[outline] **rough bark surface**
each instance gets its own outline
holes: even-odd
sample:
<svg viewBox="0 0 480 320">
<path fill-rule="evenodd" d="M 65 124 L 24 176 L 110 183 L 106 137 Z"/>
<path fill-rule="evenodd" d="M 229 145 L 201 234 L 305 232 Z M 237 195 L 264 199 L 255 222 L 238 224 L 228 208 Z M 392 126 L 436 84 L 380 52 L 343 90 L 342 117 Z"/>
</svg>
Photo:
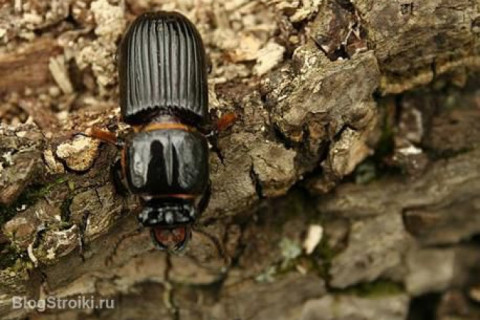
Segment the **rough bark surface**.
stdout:
<svg viewBox="0 0 480 320">
<path fill-rule="evenodd" d="M 307 0 L 155 1 L 112 0 L 76 1 L 0 1 L 0 318 L 5 319 L 298 319 L 480 319 L 480 0 L 381 1 Z M 120 154 L 115 147 L 78 134 L 94 126 L 123 134 L 129 129 L 119 121 L 116 57 L 118 42 L 129 21 L 142 12 L 161 9 L 182 11 L 197 25 L 203 37 L 213 67 L 209 77 L 211 110 L 219 114 L 235 110 L 239 121 L 219 138 L 224 162 L 213 151 L 210 158 L 212 185 L 210 204 L 198 223 L 189 247 L 180 257 L 154 250 L 147 230 L 139 229 L 135 216 L 139 201 L 116 191 L 109 169 Z M 29 299 L 90 297 L 114 299 L 116 308 L 96 310 L 49 309 L 43 312 L 11 308 L 15 295 Z"/>
</svg>

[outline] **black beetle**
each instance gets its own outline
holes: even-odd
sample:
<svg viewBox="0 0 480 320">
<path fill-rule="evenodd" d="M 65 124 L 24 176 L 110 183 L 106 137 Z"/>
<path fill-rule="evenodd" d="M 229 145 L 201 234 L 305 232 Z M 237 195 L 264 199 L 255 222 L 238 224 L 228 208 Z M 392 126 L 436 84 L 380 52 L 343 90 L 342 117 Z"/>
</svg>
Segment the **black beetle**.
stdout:
<svg viewBox="0 0 480 320">
<path fill-rule="evenodd" d="M 204 46 L 199 32 L 191 22 L 180 13 L 159 11 L 142 14 L 133 21 L 121 42 L 119 58 L 120 103 L 122 120 L 133 127 L 134 134 L 128 136 L 122 144 L 121 169 L 121 178 L 126 184 L 130 192 L 141 198 L 143 209 L 138 217 L 141 224 L 151 228 L 151 234 L 157 249 L 177 251 L 184 248 L 191 236 L 191 226 L 208 204 L 210 182 L 209 177 L 209 148 L 206 135 L 213 131 L 208 118 L 208 101 L 207 64 Z M 111 142 L 116 140 L 112 133 L 99 130 L 92 130 L 90 135 Z M 235 115 L 228 114 L 217 123 L 217 130 L 227 128 L 235 119 Z"/>
</svg>

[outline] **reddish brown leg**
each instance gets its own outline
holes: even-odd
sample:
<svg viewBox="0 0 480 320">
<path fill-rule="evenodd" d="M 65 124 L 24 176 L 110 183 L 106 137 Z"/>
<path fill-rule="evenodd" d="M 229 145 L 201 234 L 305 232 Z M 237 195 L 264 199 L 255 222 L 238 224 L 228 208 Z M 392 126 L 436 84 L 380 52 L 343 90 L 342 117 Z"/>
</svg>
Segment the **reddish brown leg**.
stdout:
<svg viewBox="0 0 480 320">
<path fill-rule="evenodd" d="M 237 116 L 236 113 L 232 112 L 225 113 L 222 117 L 217 120 L 216 124 L 216 128 L 215 128 L 217 132 L 221 132 L 226 130 L 232 126 L 236 121 L 237 120 Z"/>
<path fill-rule="evenodd" d="M 116 188 L 119 194 L 124 195 L 129 191 L 124 180 L 126 174 L 125 169 L 126 171 L 126 151 L 124 147 L 124 142 L 116 137 L 116 134 L 110 131 L 103 130 L 98 128 L 92 127 L 84 134 L 90 137 L 112 144 L 120 148 L 122 148 L 121 157 L 115 161 L 111 168 L 111 172 L 113 177 L 113 181 Z"/>
<path fill-rule="evenodd" d="M 219 133 L 226 130 L 232 126 L 235 122 L 238 116 L 234 112 L 230 112 L 225 114 L 220 118 L 215 120 L 214 123 L 213 128 L 210 128 L 210 132 L 207 137 L 212 147 L 212 151 L 216 152 L 221 162 L 224 163 L 224 158 L 220 148 L 218 139 Z"/>
<path fill-rule="evenodd" d="M 108 143 L 115 144 L 113 145 L 121 146 L 121 142 L 117 139 L 116 134 L 112 132 L 93 127 L 88 130 L 87 130 L 86 134 L 91 137 L 97 139 L 101 140 Z"/>
</svg>

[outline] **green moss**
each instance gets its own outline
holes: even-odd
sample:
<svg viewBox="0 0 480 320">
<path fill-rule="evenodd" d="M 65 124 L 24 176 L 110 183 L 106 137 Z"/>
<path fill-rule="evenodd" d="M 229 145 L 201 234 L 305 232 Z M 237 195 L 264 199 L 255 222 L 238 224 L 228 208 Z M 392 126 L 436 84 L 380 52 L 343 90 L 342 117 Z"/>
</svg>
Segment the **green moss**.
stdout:
<svg viewBox="0 0 480 320">
<path fill-rule="evenodd" d="M 327 237 L 324 235 L 322 239 L 316 249 L 313 256 L 318 258 L 319 260 L 315 262 L 317 273 L 318 271 L 319 276 L 327 282 L 329 282 L 330 278 L 330 270 L 333 258 L 337 253 L 329 246 Z"/>
<path fill-rule="evenodd" d="M 0 258 L 1 256 L 0 263 L 0 269 L 4 269 L 13 266 L 17 260 L 20 256 L 20 254 L 12 245 L 8 244 L 4 245 L 0 248 Z"/>
<path fill-rule="evenodd" d="M 387 163 L 386 159 L 392 156 L 395 150 L 395 128 L 394 117 L 391 116 L 388 111 L 385 111 L 382 119 L 381 130 L 381 135 L 377 144 L 373 155 L 366 158 L 362 163 L 358 165 L 353 174 L 353 180 L 359 184 L 366 184 L 372 181 L 380 178 L 386 175 L 396 175 L 403 174 L 402 168 Z M 389 101 L 387 98 L 387 100 L 379 103 L 380 107 L 386 108 Z"/>
<path fill-rule="evenodd" d="M 387 124 L 385 120 L 383 127 L 382 134 L 375 150 L 375 153 L 373 157 L 375 159 L 381 160 L 385 157 L 393 153 L 394 151 L 394 132 L 392 127 L 388 124 Z"/>
<path fill-rule="evenodd" d="M 279 244 L 282 255 L 285 261 L 286 260 L 292 260 L 298 257 L 302 254 L 302 249 L 300 245 L 296 242 L 284 237 L 285 238 L 282 238 Z"/>
<path fill-rule="evenodd" d="M 360 297 L 369 298 L 376 298 L 393 295 L 397 295 L 403 293 L 404 289 L 402 285 L 398 283 L 392 281 L 386 280 L 379 280 L 371 282 L 359 284 L 345 289 L 339 290 L 334 290 L 334 293 L 355 295 Z"/>
<path fill-rule="evenodd" d="M 279 243 L 279 246 L 282 259 L 273 264 L 269 266 L 261 273 L 256 276 L 255 279 L 258 282 L 273 282 L 277 276 L 287 273 L 295 269 L 296 265 L 302 257 L 302 249 L 300 245 L 296 242 L 284 237 Z"/>
<path fill-rule="evenodd" d="M 306 271 L 315 273 L 327 282 L 330 280 L 330 269 L 333 257 L 336 255 L 336 252 L 328 246 L 328 242 L 324 237 L 315 250 L 311 255 L 306 255 L 297 243 L 284 237 L 279 244 L 282 255 L 282 260 L 268 267 L 261 273 L 256 276 L 256 281 L 263 282 L 272 282 L 277 277 L 296 270 L 299 265 Z"/>
<path fill-rule="evenodd" d="M 29 270 L 33 269 L 34 268 L 33 264 L 30 260 L 22 258 L 22 256 L 19 256 L 12 264 L 1 271 L 2 273 L 6 273 L 16 277 L 19 278 L 19 277 L 25 279 L 25 280 L 29 279 Z M 25 255 L 26 257 L 26 252 Z"/>
<path fill-rule="evenodd" d="M 377 176 L 376 167 L 374 162 L 372 161 L 365 161 L 360 164 L 357 167 L 355 171 L 355 183 L 360 184 L 366 184 L 374 180 Z"/>
<path fill-rule="evenodd" d="M 45 185 L 33 185 L 29 187 L 11 204 L 7 206 L 3 205 L 0 205 L 0 226 L 11 219 L 18 213 L 18 209 L 25 206 L 27 207 L 32 205 L 40 199 L 50 194 L 55 186 L 63 183 L 67 180 L 61 177 Z M 11 270 L 16 272 L 18 268 L 25 268 L 25 264 L 27 260 L 22 257 L 26 257 L 26 253 L 18 250 L 11 243 L 7 243 L 0 246 L 0 269 L 15 268 Z"/>
<path fill-rule="evenodd" d="M 263 283 L 270 283 L 275 281 L 275 278 L 278 274 L 278 267 L 274 265 L 269 267 L 263 272 L 259 274 L 255 277 L 255 281 Z"/>
<path fill-rule="evenodd" d="M 275 215 L 276 217 L 276 222 L 280 228 L 283 228 L 284 224 L 288 222 L 292 217 L 296 217 L 306 215 L 307 210 L 309 209 L 306 203 L 305 196 L 300 189 L 293 189 L 288 195 L 284 197 L 278 202 L 274 204 L 275 211 L 279 213 Z"/>
<path fill-rule="evenodd" d="M 16 215 L 18 211 L 17 209 L 34 204 L 37 200 L 48 195 L 52 190 L 56 186 L 66 181 L 66 178 L 61 177 L 50 183 L 43 185 L 33 185 L 28 188 L 11 204 L 7 206 L 5 205 L 0 205 L 0 225 L 2 225 Z"/>
<path fill-rule="evenodd" d="M 70 206 L 73 200 L 73 194 L 71 194 L 65 198 L 62 203 L 60 207 L 62 221 L 64 222 L 68 222 L 70 219 Z"/>
</svg>

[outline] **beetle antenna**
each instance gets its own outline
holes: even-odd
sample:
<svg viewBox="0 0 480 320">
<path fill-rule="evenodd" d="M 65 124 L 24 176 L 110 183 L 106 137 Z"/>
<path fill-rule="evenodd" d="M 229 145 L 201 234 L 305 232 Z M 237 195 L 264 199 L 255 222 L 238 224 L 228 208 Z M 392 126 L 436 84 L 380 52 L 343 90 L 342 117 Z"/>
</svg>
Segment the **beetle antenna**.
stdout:
<svg viewBox="0 0 480 320">
<path fill-rule="evenodd" d="M 229 265 L 231 261 L 230 257 L 227 255 L 225 249 L 223 245 L 219 240 L 219 239 L 214 236 L 206 231 L 201 229 L 201 228 L 194 226 L 193 225 L 192 229 L 200 233 L 208 238 L 212 241 L 216 248 L 218 253 L 223 259 L 225 261 L 226 265 Z"/>
</svg>

